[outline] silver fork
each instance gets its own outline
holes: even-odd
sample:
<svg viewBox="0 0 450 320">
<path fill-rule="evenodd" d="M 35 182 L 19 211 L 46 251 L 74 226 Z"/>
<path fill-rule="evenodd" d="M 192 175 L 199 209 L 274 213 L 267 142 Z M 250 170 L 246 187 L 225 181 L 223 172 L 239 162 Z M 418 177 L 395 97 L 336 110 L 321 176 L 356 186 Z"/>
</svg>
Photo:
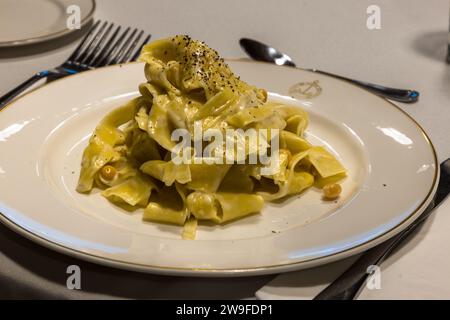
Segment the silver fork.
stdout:
<svg viewBox="0 0 450 320">
<path fill-rule="evenodd" d="M 130 27 L 121 33 L 122 28 L 118 26 L 114 29 L 114 23 L 96 21 L 79 45 L 68 59 L 61 65 L 53 69 L 49 70 L 40 71 L 24 82 L 0 98 L 0 111 L 11 101 L 40 80 L 46 78 L 48 82 L 53 80 L 89 70 L 109 65 L 124 63 L 137 60 L 139 56 L 140 50 L 152 37 L 149 33 L 141 43 L 141 39 L 145 31 L 136 29 L 132 31 Z"/>
</svg>

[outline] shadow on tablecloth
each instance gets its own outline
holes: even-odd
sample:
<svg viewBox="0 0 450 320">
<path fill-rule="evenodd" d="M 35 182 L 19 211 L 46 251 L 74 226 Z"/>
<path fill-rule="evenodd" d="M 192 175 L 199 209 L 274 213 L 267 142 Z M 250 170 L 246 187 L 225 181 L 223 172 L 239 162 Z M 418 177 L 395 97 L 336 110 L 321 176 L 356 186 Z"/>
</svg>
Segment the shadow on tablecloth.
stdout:
<svg viewBox="0 0 450 320">
<path fill-rule="evenodd" d="M 196 278 L 161 276 L 120 270 L 85 262 L 50 250 L 34 243 L 10 230 L 4 226 L 0 224 L 0 298 L 13 299 L 95 299 L 118 298 L 145 299 L 239 299 L 253 297 L 255 292 L 274 277 L 268 276 L 237 278 Z M 68 266 L 76 264 L 81 268 L 81 290 L 69 290 L 66 286 L 67 276 L 66 271 Z"/>
</svg>

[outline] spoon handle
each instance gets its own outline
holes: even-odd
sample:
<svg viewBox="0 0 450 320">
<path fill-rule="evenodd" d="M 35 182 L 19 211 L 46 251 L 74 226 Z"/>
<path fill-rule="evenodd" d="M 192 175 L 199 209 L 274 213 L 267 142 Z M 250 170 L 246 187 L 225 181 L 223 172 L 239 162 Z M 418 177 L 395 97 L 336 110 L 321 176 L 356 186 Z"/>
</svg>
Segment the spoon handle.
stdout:
<svg viewBox="0 0 450 320">
<path fill-rule="evenodd" d="M 311 71 L 330 76 L 355 84 L 368 90 L 378 95 L 386 98 L 392 100 L 405 103 L 412 103 L 417 102 L 420 95 L 418 91 L 412 90 L 392 88 L 366 82 L 358 80 L 347 78 L 342 76 L 319 70 L 313 69 L 309 69 Z"/>
</svg>

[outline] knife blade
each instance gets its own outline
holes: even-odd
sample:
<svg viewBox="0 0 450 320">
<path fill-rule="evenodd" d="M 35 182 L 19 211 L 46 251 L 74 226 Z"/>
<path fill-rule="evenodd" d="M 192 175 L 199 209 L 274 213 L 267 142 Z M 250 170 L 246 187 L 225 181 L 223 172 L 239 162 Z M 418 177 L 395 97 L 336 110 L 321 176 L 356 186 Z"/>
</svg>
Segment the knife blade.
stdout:
<svg viewBox="0 0 450 320">
<path fill-rule="evenodd" d="M 369 276 L 368 267 L 374 265 L 378 266 L 410 235 L 428 218 L 437 206 L 447 197 L 450 192 L 450 158 L 440 164 L 440 178 L 434 200 L 420 216 L 409 226 L 404 230 L 395 236 L 367 251 L 353 264 L 342 274 L 334 281 L 317 295 L 313 300 L 352 300 L 358 293 Z"/>
</svg>

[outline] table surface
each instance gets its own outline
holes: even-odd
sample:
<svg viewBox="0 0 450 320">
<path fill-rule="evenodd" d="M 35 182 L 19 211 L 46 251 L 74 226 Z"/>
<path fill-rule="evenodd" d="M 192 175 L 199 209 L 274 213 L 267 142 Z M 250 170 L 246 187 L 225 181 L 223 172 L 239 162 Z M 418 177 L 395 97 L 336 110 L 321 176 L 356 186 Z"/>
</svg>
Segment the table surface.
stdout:
<svg viewBox="0 0 450 320">
<path fill-rule="evenodd" d="M 450 66 L 445 63 L 449 20 L 449 2 L 445 0 L 401 0 L 397 1 L 381 0 L 375 1 L 381 10 L 381 30 L 369 30 L 366 25 L 367 8 L 374 1 L 360 0 L 344 0 L 340 1 L 322 0 L 260 1 L 254 0 L 208 1 L 204 0 L 151 2 L 143 0 L 97 0 L 96 18 L 115 22 L 122 25 L 141 28 L 151 33 L 155 39 L 182 33 L 204 41 L 227 57 L 244 57 L 237 40 L 242 37 L 254 38 L 273 45 L 289 54 L 300 66 L 316 68 L 358 79 L 400 88 L 413 88 L 421 92 L 420 102 L 410 105 L 398 104 L 417 120 L 431 137 L 441 161 L 450 156 L 450 145 L 448 141 L 450 117 Z M 167 277 L 128 272 L 95 265 L 52 252 L 31 242 L 0 225 L 0 297 L 7 298 L 198 298 L 234 298 L 239 299 L 254 298 L 254 292 L 274 277 L 268 276 L 226 279 Z M 53 67 L 64 61 L 75 48 L 81 32 L 42 44 L 25 47 L 0 49 L 0 96 L 37 71 Z M 69 290 L 66 285 L 67 275 L 66 270 L 69 265 L 79 265 L 82 273 L 81 290 Z"/>
</svg>

